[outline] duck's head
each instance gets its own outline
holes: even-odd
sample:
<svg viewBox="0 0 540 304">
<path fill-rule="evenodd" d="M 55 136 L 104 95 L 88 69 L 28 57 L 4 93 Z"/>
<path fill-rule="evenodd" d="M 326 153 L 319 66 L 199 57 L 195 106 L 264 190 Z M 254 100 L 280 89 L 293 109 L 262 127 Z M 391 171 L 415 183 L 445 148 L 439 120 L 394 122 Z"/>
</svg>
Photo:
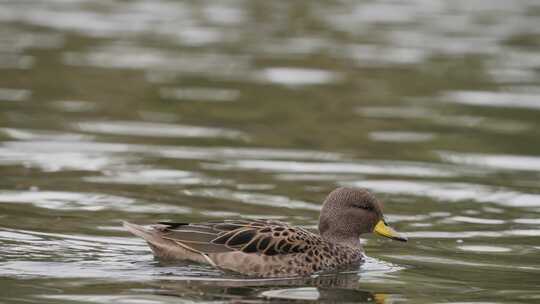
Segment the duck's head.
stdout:
<svg viewBox="0 0 540 304">
<path fill-rule="evenodd" d="M 386 224 L 382 211 L 382 207 L 378 200 L 368 190 L 343 187 L 335 190 L 330 193 L 324 202 L 320 215 L 319 224 L 319 230 L 322 237 L 326 240 L 333 242 L 340 243 L 352 246 L 360 246 L 359 238 L 361 234 L 374 232 L 379 235 L 400 241 L 407 241 L 406 237 L 400 234 Z"/>
</svg>

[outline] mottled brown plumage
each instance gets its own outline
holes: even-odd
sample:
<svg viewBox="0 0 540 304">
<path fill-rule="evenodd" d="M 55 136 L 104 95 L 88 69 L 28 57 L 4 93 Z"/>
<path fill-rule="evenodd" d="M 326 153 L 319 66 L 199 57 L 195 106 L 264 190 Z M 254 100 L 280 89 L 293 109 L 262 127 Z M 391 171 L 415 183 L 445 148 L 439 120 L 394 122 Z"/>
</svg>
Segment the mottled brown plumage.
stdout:
<svg viewBox="0 0 540 304">
<path fill-rule="evenodd" d="M 336 269 L 343 266 L 362 263 L 364 255 L 359 240 L 360 234 L 375 231 L 385 236 L 400 240 L 406 240 L 384 224 L 380 203 L 366 190 L 350 188 L 338 188 L 329 194 L 323 205 L 319 222 L 320 235 L 311 232 L 300 227 L 296 227 L 280 221 L 259 219 L 255 220 L 227 220 L 218 222 L 192 223 L 160 223 L 147 228 L 125 222 L 124 226 L 132 233 L 146 240 L 156 256 L 168 259 L 180 259 L 203 263 L 253 276 L 272 277 L 307 275 L 319 271 Z"/>
</svg>

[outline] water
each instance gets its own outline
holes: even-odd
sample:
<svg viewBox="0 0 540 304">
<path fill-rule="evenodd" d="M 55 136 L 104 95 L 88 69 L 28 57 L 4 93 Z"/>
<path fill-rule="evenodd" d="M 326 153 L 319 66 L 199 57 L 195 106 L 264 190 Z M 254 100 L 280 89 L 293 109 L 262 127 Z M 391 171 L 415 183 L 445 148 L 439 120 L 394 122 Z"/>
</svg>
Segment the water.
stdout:
<svg viewBox="0 0 540 304">
<path fill-rule="evenodd" d="M 291 301 L 398 303 L 530 303 L 540 301 L 540 5 L 535 1 L 290 1 L 94 1 L 84 0 L 16 1 L 0 1 L 0 294 L 1 303 L 253 303 Z M 316 227 L 319 207 L 326 194 L 339 185 L 368 187 L 384 201 L 389 222 L 411 239 L 405 244 L 368 236 L 362 240 L 370 258 L 361 268 L 334 275 L 288 280 L 256 280 L 198 265 L 165 263 L 154 260 L 145 243 L 122 230 L 121 219 L 143 224 L 163 220 L 201 221 L 237 217 L 263 217 L 280 219 L 310 228 Z"/>
</svg>

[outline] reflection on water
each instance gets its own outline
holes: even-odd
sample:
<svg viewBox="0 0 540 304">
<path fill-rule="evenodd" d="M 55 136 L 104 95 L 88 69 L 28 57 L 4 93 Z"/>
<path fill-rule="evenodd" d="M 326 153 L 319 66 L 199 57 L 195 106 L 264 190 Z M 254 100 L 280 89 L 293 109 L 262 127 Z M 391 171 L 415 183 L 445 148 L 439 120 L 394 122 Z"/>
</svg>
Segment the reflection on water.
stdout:
<svg viewBox="0 0 540 304">
<path fill-rule="evenodd" d="M 340 78 L 334 73 L 327 71 L 314 69 L 286 68 L 280 67 L 282 68 L 268 68 L 261 72 L 262 81 L 267 82 L 286 85 L 312 85 L 329 83 L 337 81 Z"/>
<path fill-rule="evenodd" d="M 463 164 L 473 166 L 479 166 L 490 167 L 495 169 L 513 171 L 519 170 L 530 171 L 540 171 L 540 157 L 530 156 L 508 155 L 495 155 L 471 153 L 456 153 L 444 151 L 440 153 L 442 159 L 446 161 L 458 164 Z"/>
<path fill-rule="evenodd" d="M 376 181 L 366 181 L 347 183 L 348 185 L 368 188 L 378 192 L 385 193 L 401 194 L 430 197 L 435 200 L 450 202 L 469 201 L 483 203 L 492 203 L 504 206 L 521 207 L 540 207 L 540 194 L 524 193 L 502 188 L 497 188 L 476 184 L 454 183 L 417 182 L 393 180 L 378 180 Z"/>
<path fill-rule="evenodd" d="M 239 91 L 235 90 L 227 89 L 222 89 L 195 87 L 190 87 L 186 88 L 184 87 L 182 88 L 162 88 L 160 91 L 160 97 L 167 99 L 172 99 L 192 101 L 211 101 L 215 102 L 234 101 L 238 99 L 240 95 Z"/>
<path fill-rule="evenodd" d="M 15 102 L 27 100 L 30 97 L 31 93 L 29 90 L 14 89 L 8 88 L 0 88 L 0 101 Z"/>
<path fill-rule="evenodd" d="M 471 105 L 493 107 L 505 107 L 510 108 L 515 107 L 533 109 L 540 109 L 540 104 L 537 94 L 511 93 L 507 92 L 500 93 L 496 92 L 474 91 L 459 91 L 457 92 L 450 92 L 446 93 L 443 99 L 467 105 Z"/>
<path fill-rule="evenodd" d="M 171 137 L 175 138 L 184 137 L 218 137 L 235 138 L 242 137 L 242 133 L 237 131 L 214 128 L 181 125 L 175 124 L 131 122 L 86 122 L 82 123 L 78 123 L 76 127 L 81 131 L 85 132 L 102 133 L 107 133 L 119 135 L 141 136 L 156 137 Z"/>
<path fill-rule="evenodd" d="M 538 117 L 540 106 L 540 7 L 536 1 L 389 1 L 289 2 L 140 0 L 136 1 L 24 1 L 0 1 L 0 254 L 0 303 L 162 303 L 225 302 L 260 303 L 296 300 L 325 302 L 414 303 L 475 303 L 532 302 L 538 299 L 538 262 L 540 227 L 540 127 Z M 238 217 L 264 217 L 284 220 L 315 229 L 321 201 L 330 190 L 341 185 L 368 187 L 384 202 L 388 221 L 411 239 L 406 245 L 368 236 L 361 240 L 369 257 L 360 269 L 282 281 L 251 279 L 199 265 L 156 262 L 143 241 L 128 236 L 119 225 L 122 219 L 146 224 L 158 220 L 199 221 Z"/>
</svg>

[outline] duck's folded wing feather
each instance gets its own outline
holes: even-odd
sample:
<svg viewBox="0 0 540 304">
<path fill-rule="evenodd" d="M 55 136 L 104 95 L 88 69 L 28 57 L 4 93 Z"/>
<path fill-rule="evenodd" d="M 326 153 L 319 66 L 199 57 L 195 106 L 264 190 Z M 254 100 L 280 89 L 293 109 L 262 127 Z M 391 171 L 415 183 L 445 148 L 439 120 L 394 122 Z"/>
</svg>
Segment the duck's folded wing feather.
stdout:
<svg viewBox="0 0 540 304">
<path fill-rule="evenodd" d="M 288 254 L 304 252 L 321 242 L 320 237 L 302 228 L 294 227 L 282 222 L 270 220 L 229 220 L 220 222 L 212 222 L 192 224 L 178 223 L 161 223 L 154 228 L 160 230 L 164 239 L 167 239 L 189 247 L 203 253 L 215 253 L 235 251 L 241 251 L 247 253 L 270 255 Z"/>
</svg>

